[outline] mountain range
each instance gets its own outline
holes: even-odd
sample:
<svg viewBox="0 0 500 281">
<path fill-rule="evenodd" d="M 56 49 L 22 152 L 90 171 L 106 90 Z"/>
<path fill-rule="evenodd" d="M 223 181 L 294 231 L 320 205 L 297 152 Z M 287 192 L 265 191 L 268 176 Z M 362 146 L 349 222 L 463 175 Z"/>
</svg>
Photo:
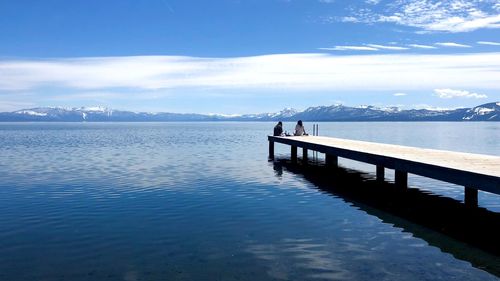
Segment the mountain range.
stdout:
<svg viewBox="0 0 500 281">
<path fill-rule="evenodd" d="M 464 108 L 445 110 L 419 109 L 402 110 L 396 107 L 382 108 L 371 106 L 364 106 L 352 107 L 339 105 L 310 107 L 303 111 L 299 111 L 289 108 L 276 113 L 247 114 L 239 115 L 203 114 L 159 113 L 137 112 L 115 110 L 103 107 L 87 107 L 73 108 L 51 107 L 40 107 L 0 113 L 0 122 L 34 122 L 38 121 L 59 122 L 153 122 L 176 121 L 293 121 L 301 120 L 308 121 L 500 121 L 500 102 L 493 102 L 470 108 Z"/>
</svg>

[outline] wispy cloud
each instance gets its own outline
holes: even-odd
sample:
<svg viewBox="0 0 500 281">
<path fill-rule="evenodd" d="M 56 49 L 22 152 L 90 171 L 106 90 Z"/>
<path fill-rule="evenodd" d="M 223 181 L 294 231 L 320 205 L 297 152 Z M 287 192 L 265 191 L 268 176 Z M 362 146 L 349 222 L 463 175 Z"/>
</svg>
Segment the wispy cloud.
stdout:
<svg viewBox="0 0 500 281">
<path fill-rule="evenodd" d="M 393 96 L 399 97 L 403 96 L 407 96 L 407 94 L 405 93 L 397 92 L 399 93 L 394 93 Z"/>
<path fill-rule="evenodd" d="M 374 48 L 388 50 L 406 50 L 409 49 L 405 47 L 395 46 L 380 45 L 376 44 L 367 44 L 365 45 Z"/>
<path fill-rule="evenodd" d="M 488 96 L 484 94 L 480 94 L 471 92 L 464 90 L 457 90 L 445 88 L 446 89 L 435 89 L 434 91 L 436 95 L 440 98 L 448 99 L 455 98 L 474 98 L 478 99 L 487 98 Z"/>
<path fill-rule="evenodd" d="M 329 47 L 323 48 L 318 48 L 319 50 L 336 51 L 378 51 L 379 49 L 375 47 L 367 46 L 334 46 L 336 47 L 327 48 Z"/>
<path fill-rule="evenodd" d="M 334 51 L 370 51 L 389 50 L 393 50 L 397 51 L 400 50 L 406 50 L 410 48 L 399 46 L 390 45 L 370 44 L 363 44 L 365 45 L 357 46 L 350 45 L 344 46 L 338 46 L 330 47 L 318 48 L 319 50 Z"/>
<path fill-rule="evenodd" d="M 20 108 L 29 108 L 34 106 L 37 104 L 30 102 L 22 102 L 6 100 L 0 100 L 0 112 L 5 112 L 12 111 L 16 110 Z"/>
<path fill-rule="evenodd" d="M 439 43 L 435 43 L 435 45 L 446 47 L 452 47 L 465 48 L 469 48 L 472 46 L 468 45 L 462 44 L 451 42 L 437 42 Z"/>
<path fill-rule="evenodd" d="M 350 22 L 376 23 L 379 22 L 389 22 L 401 25 L 415 27 L 428 32 L 467 32 L 484 28 L 500 28 L 500 6 L 497 0 L 472 0 L 468 1 L 462 0 L 398 0 L 388 2 L 380 13 L 372 11 L 368 8 L 360 8 L 349 15 L 340 20 L 346 22 L 346 18 L 350 18 Z"/>
<path fill-rule="evenodd" d="M 486 45 L 496 46 L 500 46 L 500 43 L 499 42 L 483 41 L 478 41 L 477 44 Z"/>
<path fill-rule="evenodd" d="M 352 16 L 345 16 L 347 17 L 342 17 L 341 20 L 343 22 L 357 23 L 361 21 L 356 17 Z M 330 21 L 330 18 L 329 19 Z"/>
<path fill-rule="evenodd" d="M 245 89 L 255 91 L 270 89 L 278 89 L 306 91 L 322 90 L 341 91 L 401 91 L 443 89 L 450 87 L 500 90 L 500 53 L 473 53 L 469 54 L 443 55 L 402 54 L 380 55 L 376 54 L 366 55 L 289 54 L 228 58 L 210 58 L 159 56 L 115 57 L 33 60 L 14 60 L 0 61 L 0 94 L 11 97 L 16 96 L 19 91 L 28 90 L 33 93 L 45 92 L 49 89 L 70 93 L 107 92 L 124 92 L 124 95 L 131 95 L 134 90 L 144 96 L 151 94 L 160 89 L 169 89 L 173 95 L 177 89 L 197 88 L 202 89 Z"/>
<path fill-rule="evenodd" d="M 413 44 L 409 44 L 407 45 L 414 48 L 425 49 L 436 49 L 436 47 L 434 46 L 429 45 Z"/>
</svg>

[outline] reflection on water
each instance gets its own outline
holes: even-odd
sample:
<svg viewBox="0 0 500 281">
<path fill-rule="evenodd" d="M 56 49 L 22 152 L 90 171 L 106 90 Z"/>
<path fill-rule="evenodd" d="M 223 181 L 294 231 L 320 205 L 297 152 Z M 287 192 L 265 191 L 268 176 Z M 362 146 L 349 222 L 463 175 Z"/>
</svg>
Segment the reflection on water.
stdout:
<svg viewBox="0 0 500 281">
<path fill-rule="evenodd" d="M 500 244 L 496 242 L 500 234 L 500 214 L 483 208 L 473 209 L 468 208 L 461 202 L 450 198 L 438 196 L 425 191 L 412 188 L 401 190 L 388 183 L 379 183 L 372 177 L 355 171 L 342 168 L 334 169 L 326 166 L 322 163 L 303 165 L 292 164 L 287 158 L 273 160 L 273 168 L 277 174 L 282 175 L 284 170 L 302 176 L 323 191 L 339 197 L 372 215 L 379 217 L 384 222 L 393 224 L 439 248 L 453 254 L 457 257 L 471 262 L 477 266 L 500 276 Z M 417 247 L 421 247 L 426 244 L 416 243 Z"/>
<path fill-rule="evenodd" d="M 264 245 L 265 244 L 250 244 L 247 250 L 258 258 L 266 262 L 268 269 L 268 274 L 273 278 L 285 280 L 294 279 L 298 274 L 293 272 L 298 269 L 307 272 L 306 277 L 313 279 L 340 280 L 348 280 L 352 279 L 352 275 L 342 266 L 343 264 L 339 257 L 333 256 L 335 254 L 327 244 L 316 243 L 311 239 L 296 239 L 291 238 L 287 239 L 283 239 L 277 243 Z"/>
<path fill-rule="evenodd" d="M 431 244 L 440 246 L 403 225 L 367 210 L 345 196 L 328 192 L 303 174 L 267 162 L 267 135 L 274 125 L 269 123 L 120 123 L 24 124 L 0 124 L 0 280 L 277 280 L 440 280 L 498 280 L 495 276 L 482 269 L 480 264 L 468 259 L 458 259 Z M 384 124 L 362 124 L 366 138 L 383 129 Z M 492 138 L 491 130 L 484 127 L 472 131 L 488 139 Z M 481 203 L 490 206 L 498 205 L 498 197 L 487 196 Z M 448 133 L 461 130 L 461 125 L 449 124 Z M 334 132 L 340 132 L 344 125 L 329 124 Z M 286 148 L 277 146 L 276 153 L 290 155 Z M 345 187 L 356 186 L 360 181 L 348 181 Z M 409 129 L 417 130 L 421 125 L 408 123 Z M 489 149 L 498 150 L 498 144 L 490 144 Z M 421 182 L 425 186 L 432 189 L 432 184 Z"/>
</svg>

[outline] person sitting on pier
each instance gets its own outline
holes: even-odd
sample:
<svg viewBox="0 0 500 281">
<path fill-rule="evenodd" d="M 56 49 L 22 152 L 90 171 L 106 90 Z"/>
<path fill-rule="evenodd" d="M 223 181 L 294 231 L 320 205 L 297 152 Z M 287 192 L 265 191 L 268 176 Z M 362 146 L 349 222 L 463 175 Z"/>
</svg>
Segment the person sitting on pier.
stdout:
<svg viewBox="0 0 500 281">
<path fill-rule="evenodd" d="M 277 125 L 274 127 L 274 131 L 273 136 L 282 136 L 284 135 L 283 132 L 282 122 L 280 120 Z"/>
<path fill-rule="evenodd" d="M 294 135 L 297 136 L 304 136 L 302 135 L 306 136 L 308 135 L 305 131 L 305 129 L 303 125 L 302 120 L 299 120 L 296 125 Z"/>
</svg>

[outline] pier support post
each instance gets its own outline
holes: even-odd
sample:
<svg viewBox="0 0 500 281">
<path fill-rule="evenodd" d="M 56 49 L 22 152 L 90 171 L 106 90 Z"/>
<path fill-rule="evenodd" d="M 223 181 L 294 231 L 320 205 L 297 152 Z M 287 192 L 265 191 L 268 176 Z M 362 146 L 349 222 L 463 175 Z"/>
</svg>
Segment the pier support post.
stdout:
<svg viewBox="0 0 500 281">
<path fill-rule="evenodd" d="M 478 207 L 478 190 L 474 188 L 466 186 L 465 188 L 464 195 L 464 201 L 466 206 L 475 208 Z"/>
<path fill-rule="evenodd" d="M 325 161 L 327 166 L 331 166 L 337 168 L 338 166 L 338 156 L 329 154 L 326 154 L 325 157 Z"/>
<path fill-rule="evenodd" d="M 303 158 L 302 160 L 304 164 L 307 164 L 308 160 L 308 150 L 305 148 L 301 149 L 303 150 Z"/>
<path fill-rule="evenodd" d="M 395 170 L 395 183 L 396 187 L 403 189 L 406 189 L 408 186 L 408 173 L 403 171 L 397 170 Z"/>
<path fill-rule="evenodd" d="M 269 141 L 269 157 L 270 159 L 274 159 L 274 143 L 273 141 Z"/>
<path fill-rule="evenodd" d="M 379 182 L 384 182 L 385 178 L 385 167 L 381 165 L 376 165 L 376 180 Z"/>
<path fill-rule="evenodd" d="M 297 146 L 293 146 L 292 144 L 291 149 L 291 159 L 293 163 L 296 163 L 297 161 Z"/>
</svg>

